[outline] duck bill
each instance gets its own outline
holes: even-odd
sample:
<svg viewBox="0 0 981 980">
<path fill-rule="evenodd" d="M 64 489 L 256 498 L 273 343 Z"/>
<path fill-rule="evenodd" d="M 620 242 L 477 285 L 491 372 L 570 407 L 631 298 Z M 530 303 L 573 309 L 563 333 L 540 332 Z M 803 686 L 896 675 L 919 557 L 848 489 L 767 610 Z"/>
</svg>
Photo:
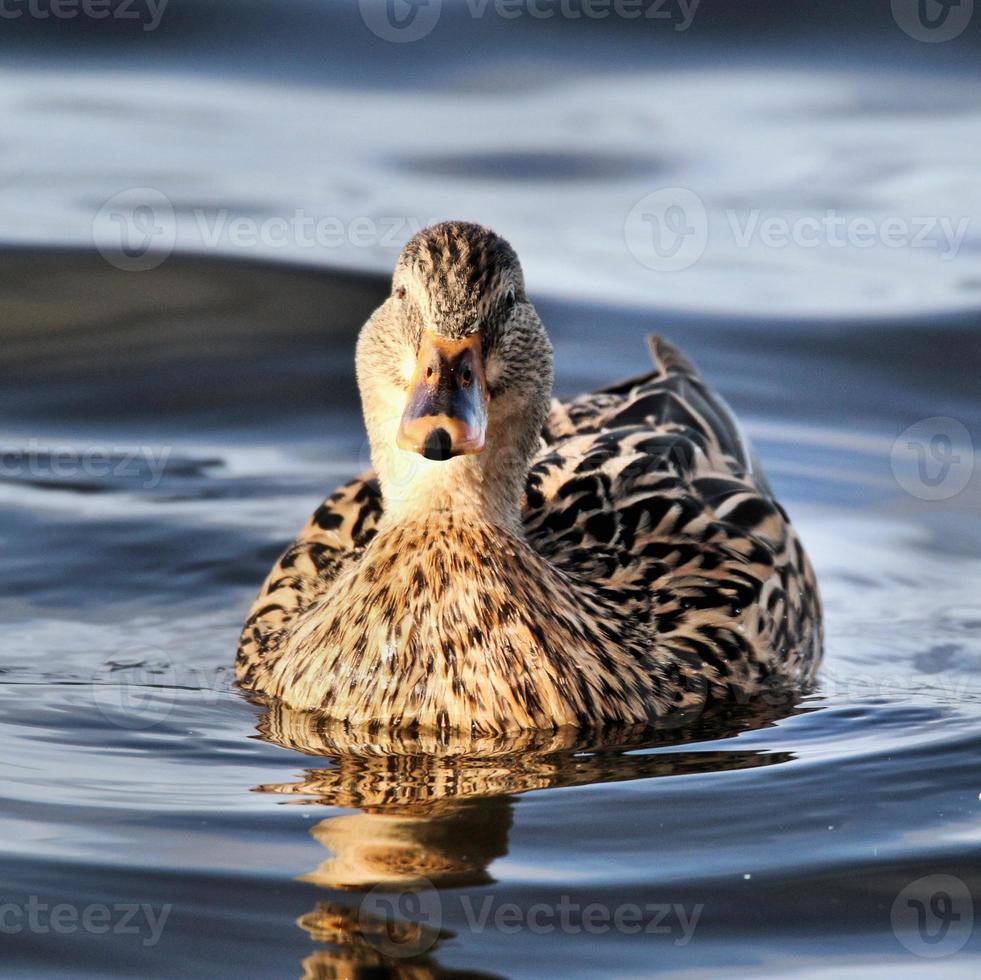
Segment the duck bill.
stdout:
<svg viewBox="0 0 981 980">
<path fill-rule="evenodd" d="M 453 457 L 481 453 L 485 442 L 488 398 L 482 350 L 482 338 L 479 331 L 459 341 L 448 340 L 424 330 L 397 439 L 400 449 L 418 453 L 431 460 L 445 460 Z"/>
</svg>

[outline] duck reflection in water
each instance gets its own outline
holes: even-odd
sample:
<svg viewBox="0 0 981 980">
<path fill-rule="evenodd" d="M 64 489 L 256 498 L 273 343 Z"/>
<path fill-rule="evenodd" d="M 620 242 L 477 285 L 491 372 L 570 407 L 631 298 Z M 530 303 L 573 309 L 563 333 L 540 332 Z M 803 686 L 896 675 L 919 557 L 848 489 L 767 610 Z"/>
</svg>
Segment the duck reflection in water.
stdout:
<svg viewBox="0 0 981 980">
<path fill-rule="evenodd" d="M 328 945 L 303 961 L 304 977 L 383 976 L 425 978 L 448 975 L 433 959 L 439 947 L 457 934 L 428 913 L 433 902 L 442 909 L 441 891 L 492 885 L 491 863 L 506 855 L 517 795 L 532 790 L 678 775 L 747 769 L 791 760 L 791 754 L 723 747 L 716 740 L 771 726 L 784 717 L 809 710 L 790 694 L 652 727 L 625 728 L 589 734 L 575 730 L 472 737 L 460 734 L 387 732 L 355 734 L 316 715 L 271 704 L 259 720 L 259 736 L 278 745 L 323 759 L 326 765 L 308 770 L 295 782 L 257 786 L 256 791 L 291 796 L 290 802 L 356 809 L 360 812 L 327 817 L 309 832 L 331 855 L 300 879 L 336 893 L 297 921 L 316 942 Z M 340 893 L 361 892 L 360 901 L 345 901 Z M 485 973 L 462 974 L 454 968 L 452 976 L 490 976 Z"/>
</svg>

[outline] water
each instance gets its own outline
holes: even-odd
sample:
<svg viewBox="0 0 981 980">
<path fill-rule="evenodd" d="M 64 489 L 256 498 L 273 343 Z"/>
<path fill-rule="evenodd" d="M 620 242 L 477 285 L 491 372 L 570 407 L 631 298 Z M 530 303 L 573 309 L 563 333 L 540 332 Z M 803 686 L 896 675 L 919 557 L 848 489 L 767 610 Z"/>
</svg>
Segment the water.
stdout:
<svg viewBox="0 0 981 980">
<path fill-rule="evenodd" d="M 688 47 L 610 26 L 498 24 L 472 34 L 451 8 L 428 41 L 387 46 L 361 30 L 351 9 L 318 34 L 308 5 L 247 6 L 248 27 L 175 1 L 175 16 L 146 42 L 62 26 L 34 53 L 10 35 L 0 110 L 9 127 L 0 158 L 0 332 L 0 485 L 2 658 L 0 680 L 3 975 L 16 977 L 382 975 L 568 976 L 975 975 L 981 955 L 972 909 L 981 884 L 980 467 L 972 468 L 981 433 L 977 185 L 979 96 L 963 83 L 963 46 L 943 56 L 898 36 L 873 47 L 868 27 L 819 59 L 793 42 L 750 39 L 724 68 L 709 61 L 724 35 L 695 19 Z M 814 558 L 826 606 L 827 653 L 817 689 L 798 700 L 707 715 L 687 728 L 575 738 L 363 744 L 246 700 L 230 683 L 236 634 L 262 576 L 323 495 L 367 463 L 352 371 L 355 333 L 387 289 L 384 275 L 412 224 L 452 215 L 488 221 L 517 245 L 535 301 L 555 341 L 559 392 L 567 395 L 636 371 L 649 329 L 678 341 L 733 404 Z M 849 218 L 970 221 L 957 249 L 885 245 L 738 242 L 754 213 L 788 222 L 832 212 Z M 680 272 L 652 271 L 624 242 L 624 224 L 636 201 L 664 187 L 691 189 L 705 208 L 705 252 Z M 153 256 L 174 252 L 149 272 L 127 271 L 103 203 L 134 187 L 153 204 Z M 303 229 L 327 217 L 340 223 L 330 243 L 310 244 Z M 260 43 L 281 36 L 297 43 L 293 60 Z M 245 217 L 243 239 L 214 229 Z"/>
</svg>

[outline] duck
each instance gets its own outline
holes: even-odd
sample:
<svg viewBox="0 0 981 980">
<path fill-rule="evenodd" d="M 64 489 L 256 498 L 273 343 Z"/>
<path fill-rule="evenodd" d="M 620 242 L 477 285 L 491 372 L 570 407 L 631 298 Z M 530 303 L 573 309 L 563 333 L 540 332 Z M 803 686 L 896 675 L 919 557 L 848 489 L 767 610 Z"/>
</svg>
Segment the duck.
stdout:
<svg viewBox="0 0 981 980">
<path fill-rule="evenodd" d="M 460 731 L 489 736 L 531 730 L 685 723 L 708 707 L 806 689 L 814 679 L 823 646 L 820 596 L 812 564 L 729 408 L 678 349 L 657 334 L 647 337 L 651 371 L 563 402 L 552 397 L 554 348 L 528 295 L 519 258 L 507 240 L 479 224 L 449 220 L 424 229 L 407 241 L 396 262 L 390 294 L 360 329 L 354 361 L 373 468 L 327 496 L 269 573 L 242 629 L 236 660 L 236 683 L 262 701 L 313 713 L 351 730 Z"/>
</svg>

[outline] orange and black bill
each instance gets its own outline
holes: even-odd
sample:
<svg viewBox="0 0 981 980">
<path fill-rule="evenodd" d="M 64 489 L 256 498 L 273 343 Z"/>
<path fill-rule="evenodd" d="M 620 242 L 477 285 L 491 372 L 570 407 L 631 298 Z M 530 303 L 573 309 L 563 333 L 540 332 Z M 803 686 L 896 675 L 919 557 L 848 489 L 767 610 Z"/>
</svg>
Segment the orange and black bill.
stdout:
<svg viewBox="0 0 981 980">
<path fill-rule="evenodd" d="M 484 447 L 488 399 L 482 351 L 482 340 L 479 331 L 459 341 L 448 340 L 427 331 L 423 335 L 414 372 L 409 386 L 408 399 L 401 421 L 397 441 L 400 448 L 419 453 L 430 460 L 445 460 L 456 456 L 480 453 Z"/>
</svg>

